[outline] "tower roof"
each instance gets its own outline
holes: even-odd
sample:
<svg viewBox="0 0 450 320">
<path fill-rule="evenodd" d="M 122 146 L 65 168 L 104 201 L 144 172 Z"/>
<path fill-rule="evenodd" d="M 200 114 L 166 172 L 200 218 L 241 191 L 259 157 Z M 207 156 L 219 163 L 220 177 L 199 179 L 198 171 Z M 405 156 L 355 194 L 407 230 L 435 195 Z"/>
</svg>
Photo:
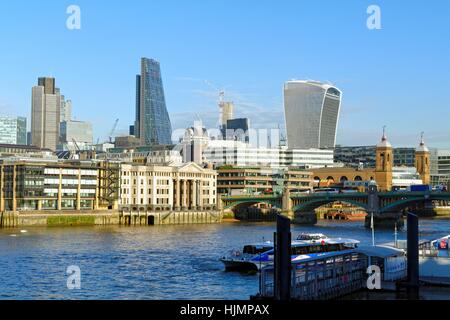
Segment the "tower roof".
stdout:
<svg viewBox="0 0 450 320">
<path fill-rule="evenodd" d="M 417 149 L 415 150 L 418 152 L 429 152 L 429 150 L 427 146 L 425 145 L 424 138 L 424 133 L 422 132 L 421 136 L 421 140 L 419 145 Z"/>
<path fill-rule="evenodd" d="M 387 139 L 386 132 L 386 128 L 384 125 L 383 130 L 383 135 L 381 140 L 377 145 L 377 149 L 378 147 L 385 148 L 390 148 L 393 146 L 390 143 Z"/>
</svg>

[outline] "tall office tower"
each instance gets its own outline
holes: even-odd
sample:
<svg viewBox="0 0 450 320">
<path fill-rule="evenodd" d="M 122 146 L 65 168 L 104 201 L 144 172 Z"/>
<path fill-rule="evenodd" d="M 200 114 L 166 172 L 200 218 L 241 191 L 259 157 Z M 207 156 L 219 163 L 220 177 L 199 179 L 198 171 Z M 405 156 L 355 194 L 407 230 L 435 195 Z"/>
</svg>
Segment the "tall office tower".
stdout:
<svg viewBox="0 0 450 320">
<path fill-rule="evenodd" d="M 0 144 L 7 144 L 26 145 L 27 137 L 26 127 L 26 123 L 27 119 L 24 117 L 18 117 L 0 116 Z"/>
<path fill-rule="evenodd" d="M 64 148 L 68 148 L 70 150 L 75 150 L 77 147 L 84 148 L 87 146 L 92 145 L 93 141 L 93 134 L 92 123 L 84 121 L 78 121 L 72 120 L 70 121 L 62 121 L 60 124 L 60 142 L 61 144 L 58 149 L 61 150 L 67 150 Z"/>
<path fill-rule="evenodd" d="M 231 140 L 240 141 L 244 142 L 249 143 L 249 136 L 250 122 L 248 118 L 239 118 L 235 119 L 231 119 L 227 121 L 226 128 L 226 132 L 225 134 L 226 140 Z"/>
<path fill-rule="evenodd" d="M 135 134 L 137 131 L 142 145 L 167 145 L 172 144 L 171 136 L 172 134 L 172 129 L 170 120 L 166 105 L 160 66 L 159 62 L 152 59 L 141 58 L 141 75 L 136 78 L 137 89 L 136 98 L 136 115 Z"/>
<path fill-rule="evenodd" d="M 32 87 L 32 98 L 31 125 L 32 145 L 41 148 L 47 148 L 52 150 L 56 150 L 59 139 L 60 116 L 61 106 L 61 98 L 59 89 L 55 87 L 55 78 L 44 77 L 38 79 L 38 86 Z"/>
<path fill-rule="evenodd" d="M 293 80 L 285 83 L 284 88 L 284 98 L 285 116 L 287 136 L 287 142 L 289 149 L 304 149 L 311 148 L 330 149 L 335 147 L 337 127 L 342 96 L 342 92 L 333 86 L 315 81 L 299 81 Z"/>
<path fill-rule="evenodd" d="M 65 96 L 63 95 L 61 95 L 61 108 L 60 121 L 62 122 L 67 121 L 71 121 L 72 115 L 72 101 L 70 100 L 65 100 Z"/>
<path fill-rule="evenodd" d="M 140 138 L 140 131 L 139 127 L 140 123 L 140 115 L 141 95 L 141 75 L 136 75 L 136 117 L 133 130 L 134 134 L 133 134 L 136 138 Z"/>
</svg>

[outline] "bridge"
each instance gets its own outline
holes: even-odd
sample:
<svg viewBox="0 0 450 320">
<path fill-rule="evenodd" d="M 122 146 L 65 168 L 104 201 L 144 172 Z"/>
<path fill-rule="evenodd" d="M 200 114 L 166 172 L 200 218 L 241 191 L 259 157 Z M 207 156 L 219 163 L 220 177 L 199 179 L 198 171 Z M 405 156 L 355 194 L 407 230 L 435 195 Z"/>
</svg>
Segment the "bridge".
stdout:
<svg viewBox="0 0 450 320">
<path fill-rule="evenodd" d="M 260 203 L 268 204 L 275 208 L 277 208 L 296 222 L 302 224 L 314 224 L 318 221 L 314 210 L 325 205 L 336 202 L 342 202 L 350 204 L 363 209 L 367 212 L 374 215 L 375 223 L 381 225 L 392 225 L 396 223 L 402 225 L 401 214 L 401 210 L 408 209 L 413 212 L 419 211 L 430 210 L 433 201 L 450 201 L 450 193 L 429 191 L 423 192 L 407 192 L 403 191 L 389 192 L 378 192 L 375 190 L 371 190 L 367 193 L 354 192 L 350 193 L 314 193 L 310 194 L 300 193 L 290 193 L 285 191 L 284 194 L 249 195 L 233 196 L 223 196 L 222 199 L 223 210 L 230 210 L 241 207 L 250 206 Z M 366 217 L 366 226 L 370 222 Z"/>
</svg>

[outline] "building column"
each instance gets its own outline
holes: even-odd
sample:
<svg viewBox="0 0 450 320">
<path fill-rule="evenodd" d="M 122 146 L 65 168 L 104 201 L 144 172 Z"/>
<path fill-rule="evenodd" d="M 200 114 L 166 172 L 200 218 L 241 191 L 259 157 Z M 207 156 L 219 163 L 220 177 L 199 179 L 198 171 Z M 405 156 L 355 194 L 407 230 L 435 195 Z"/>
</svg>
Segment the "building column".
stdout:
<svg viewBox="0 0 450 320">
<path fill-rule="evenodd" d="M 13 169 L 13 190 L 12 188 L 13 193 L 12 210 L 13 212 L 17 211 L 17 203 L 16 186 L 16 172 L 17 168 L 14 164 Z"/>
<path fill-rule="evenodd" d="M 60 170 L 59 179 L 58 193 L 57 210 L 61 210 L 62 208 L 62 174 Z"/>
<path fill-rule="evenodd" d="M 183 195 L 182 202 L 182 206 L 185 211 L 187 208 L 187 180 L 185 179 L 183 179 L 183 190 L 182 197 Z"/>
<path fill-rule="evenodd" d="M 192 180 L 192 202 L 191 200 L 192 205 L 192 209 L 197 210 L 198 205 L 197 202 L 197 182 L 196 180 Z"/>
<path fill-rule="evenodd" d="M 198 198 L 198 202 L 199 210 L 203 210 L 203 195 L 202 184 L 203 184 L 202 180 L 199 180 L 198 183 L 198 191 L 199 193 Z"/>
<path fill-rule="evenodd" d="M 77 191 L 76 206 L 76 210 L 81 210 L 81 169 L 79 169 L 78 182 Z"/>
<path fill-rule="evenodd" d="M 2 166 L 0 166 L 0 212 L 6 211 L 5 210 L 5 205 L 4 188 L 4 179 L 5 181 L 4 174 L 4 167 Z"/>
<path fill-rule="evenodd" d="M 180 179 L 178 179 L 176 180 L 175 201 L 175 210 L 180 210 L 180 200 L 181 192 L 180 188 L 181 186 Z"/>
</svg>

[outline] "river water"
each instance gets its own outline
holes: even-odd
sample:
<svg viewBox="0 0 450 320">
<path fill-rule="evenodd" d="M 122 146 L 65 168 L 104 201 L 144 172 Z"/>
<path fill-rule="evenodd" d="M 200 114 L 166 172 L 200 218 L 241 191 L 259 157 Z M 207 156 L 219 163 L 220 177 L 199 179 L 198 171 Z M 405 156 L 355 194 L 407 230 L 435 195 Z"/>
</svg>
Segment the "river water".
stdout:
<svg viewBox="0 0 450 320">
<path fill-rule="evenodd" d="M 224 224 L 141 227 L 83 227 L 61 228 L 29 228 L 23 234 L 20 230 L 10 229 L 0 229 L 0 299 L 171 299 L 247 299 L 258 292 L 258 276 L 254 274 L 243 274 L 225 271 L 219 257 L 232 249 L 241 249 L 244 244 L 274 239 L 275 223 L 222 223 Z M 321 221 L 314 227 L 292 226 L 293 238 L 303 232 L 320 232 L 332 237 L 345 237 L 357 239 L 366 244 L 371 244 L 371 231 L 364 228 L 363 222 L 339 222 Z M 433 239 L 450 234 L 450 220 L 420 220 L 421 238 Z M 67 290 L 67 267 L 75 265 L 81 269 L 81 290 Z M 376 243 L 390 242 L 394 241 L 394 230 L 376 230 Z M 405 231 L 399 231 L 399 239 L 405 239 L 406 235 Z"/>
</svg>

